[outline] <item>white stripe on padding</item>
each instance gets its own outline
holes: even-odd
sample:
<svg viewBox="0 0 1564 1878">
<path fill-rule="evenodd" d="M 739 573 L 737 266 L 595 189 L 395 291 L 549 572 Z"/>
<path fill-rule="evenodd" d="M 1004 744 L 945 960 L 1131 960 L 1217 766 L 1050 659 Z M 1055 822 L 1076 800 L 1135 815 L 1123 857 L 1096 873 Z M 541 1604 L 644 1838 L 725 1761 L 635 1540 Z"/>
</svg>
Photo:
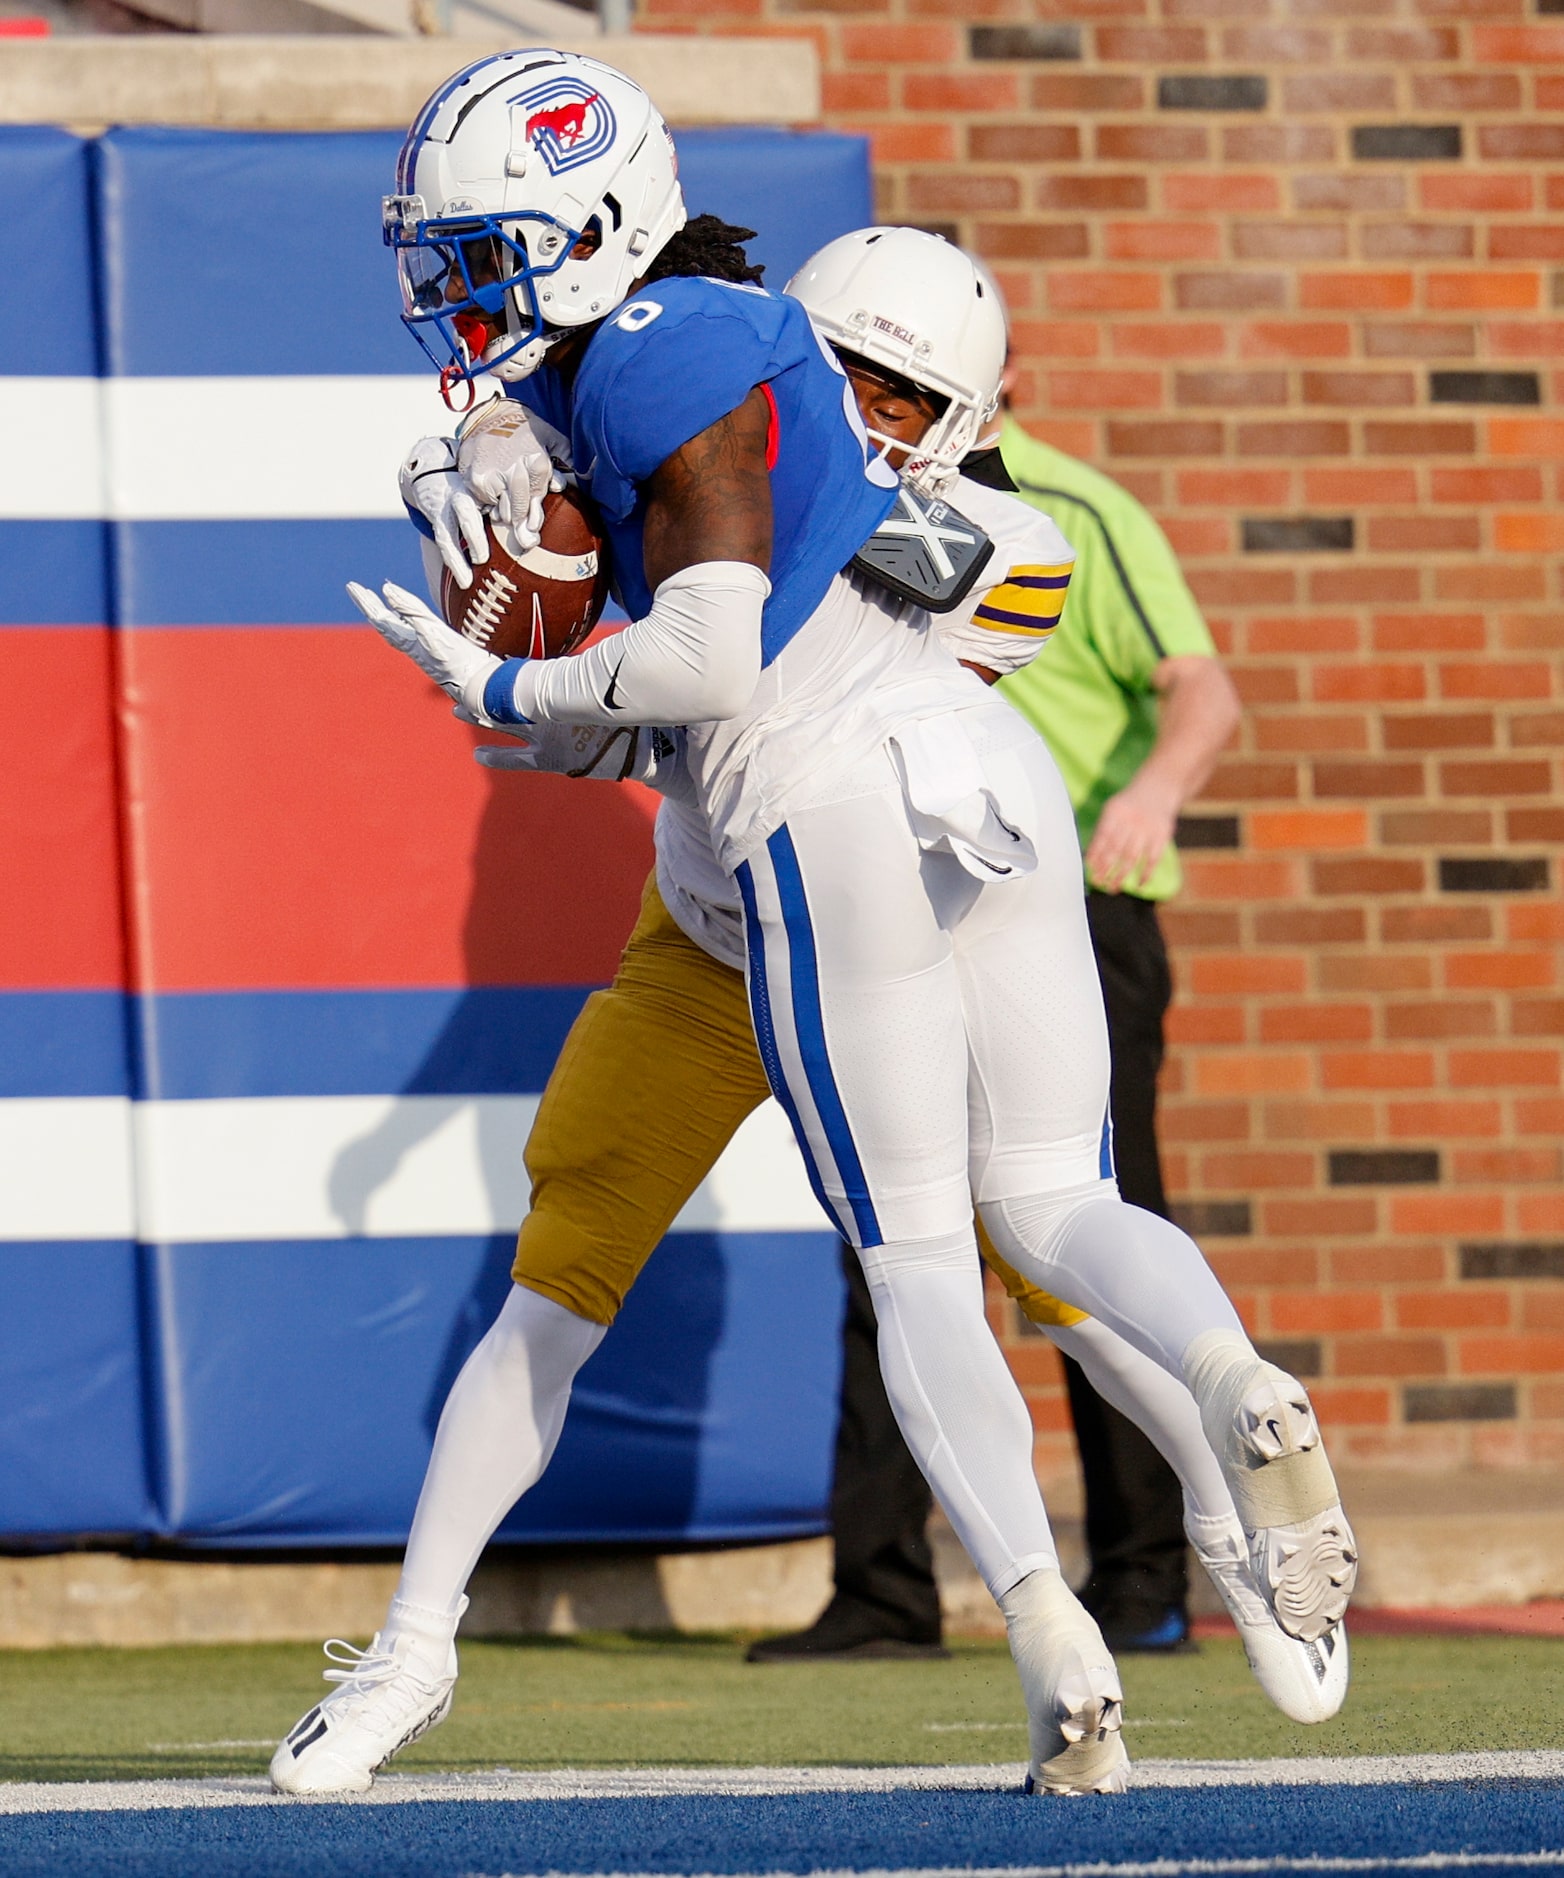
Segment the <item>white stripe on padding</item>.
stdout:
<svg viewBox="0 0 1564 1878">
<path fill-rule="evenodd" d="M 0 1241 L 127 1239 L 135 1237 L 132 1170 L 130 1102 L 121 1096 L 84 1098 L 0 1099 Z"/>
<path fill-rule="evenodd" d="M 0 377 L 0 434 L 6 441 L 0 456 L 0 519 L 52 520 L 101 518 L 105 512 L 104 468 L 100 382 L 92 377 Z"/>
<path fill-rule="evenodd" d="M 528 1208 L 529 1186 L 521 1155 L 539 1099 L 531 1095 L 478 1097 L 388 1096 L 228 1099 L 137 1104 L 135 1117 L 142 1238 L 159 1243 L 459 1235 L 513 1231 Z M 784 1117 L 770 1102 L 747 1121 L 714 1171 L 675 1221 L 675 1230 L 788 1231 L 829 1229 L 811 1193 Z"/>
<path fill-rule="evenodd" d="M 123 378 L 103 381 L 109 513 L 123 520 L 314 519 L 400 518 L 405 514 L 397 488 L 397 470 L 407 451 L 422 434 L 448 434 L 454 421 L 441 402 L 431 376 L 195 378 Z"/>
</svg>

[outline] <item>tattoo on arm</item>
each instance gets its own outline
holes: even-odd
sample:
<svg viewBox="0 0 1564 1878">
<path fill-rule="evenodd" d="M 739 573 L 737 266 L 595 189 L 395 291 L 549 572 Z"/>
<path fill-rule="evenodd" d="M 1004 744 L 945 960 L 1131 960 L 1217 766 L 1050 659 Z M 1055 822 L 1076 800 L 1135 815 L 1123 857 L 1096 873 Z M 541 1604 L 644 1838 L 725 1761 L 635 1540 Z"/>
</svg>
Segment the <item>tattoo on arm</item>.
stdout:
<svg viewBox="0 0 1564 1878">
<path fill-rule="evenodd" d="M 663 463 L 649 481 L 642 556 L 648 583 L 653 590 L 670 575 L 707 560 L 745 561 L 769 573 L 773 524 L 770 485 L 766 462 L 771 406 L 759 386 L 732 412 L 689 441 Z"/>
</svg>

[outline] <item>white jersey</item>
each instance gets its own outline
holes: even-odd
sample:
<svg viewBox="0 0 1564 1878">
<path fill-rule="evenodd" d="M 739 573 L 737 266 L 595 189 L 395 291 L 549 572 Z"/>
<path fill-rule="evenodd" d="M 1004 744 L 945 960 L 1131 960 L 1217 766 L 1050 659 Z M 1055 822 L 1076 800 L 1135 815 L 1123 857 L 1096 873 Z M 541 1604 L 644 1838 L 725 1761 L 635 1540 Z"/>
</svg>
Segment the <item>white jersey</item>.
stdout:
<svg viewBox="0 0 1564 1878">
<path fill-rule="evenodd" d="M 1018 669 L 1038 653 L 1058 620 L 1075 554 L 1052 520 L 1008 494 L 961 478 L 950 499 L 953 507 L 983 528 L 994 543 L 994 553 L 965 602 L 949 614 L 931 615 L 857 576 L 838 576 L 822 605 L 767 671 L 741 717 L 687 730 L 678 761 L 655 779 L 665 795 L 656 823 L 657 877 L 664 902 L 685 934 L 726 965 L 743 969 L 743 923 L 733 872 L 801 803 L 818 796 L 877 747 L 924 719 L 1010 710 L 958 661 L 967 660 L 1003 674 Z"/>
</svg>

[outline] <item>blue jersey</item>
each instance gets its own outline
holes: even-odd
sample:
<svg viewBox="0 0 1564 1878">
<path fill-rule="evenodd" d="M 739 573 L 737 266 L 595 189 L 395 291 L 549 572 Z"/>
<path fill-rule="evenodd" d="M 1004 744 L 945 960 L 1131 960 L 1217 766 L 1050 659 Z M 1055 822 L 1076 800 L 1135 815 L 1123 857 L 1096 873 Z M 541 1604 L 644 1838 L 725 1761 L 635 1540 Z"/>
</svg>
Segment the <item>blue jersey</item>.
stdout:
<svg viewBox="0 0 1564 1878">
<path fill-rule="evenodd" d="M 616 586 L 631 618 L 644 617 L 652 601 L 643 565 L 644 486 L 661 464 L 695 436 L 738 407 L 757 384 L 768 387 L 774 403 L 772 591 L 762 617 L 762 659 L 768 666 L 821 603 L 831 582 L 889 513 L 898 479 L 868 445 L 848 381 L 797 301 L 759 289 L 697 278 L 671 278 L 648 286 L 595 331 L 571 384 L 546 365 L 509 392 L 570 439 L 576 473 L 597 504 L 606 525 Z"/>
</svg>

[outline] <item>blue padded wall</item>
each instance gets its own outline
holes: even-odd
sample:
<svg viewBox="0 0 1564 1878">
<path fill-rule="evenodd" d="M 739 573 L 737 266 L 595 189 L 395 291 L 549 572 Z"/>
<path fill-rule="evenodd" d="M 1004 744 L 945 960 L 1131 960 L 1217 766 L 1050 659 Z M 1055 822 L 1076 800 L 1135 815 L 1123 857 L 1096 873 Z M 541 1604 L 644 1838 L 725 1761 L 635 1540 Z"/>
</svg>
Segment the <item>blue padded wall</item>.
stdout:
<svg viewBox="0 0 1564 1878">
<path fill-rule="evenodd" d="M 318 453 L 359 394 L 422 410 L 429 366 L 403 327 L 377 215 L 399 139 L 383 134 L 290 135 L 135 129 L 110 132 L 94 148 L 103 369 L 122 402 L 110 565 L 125 719 L 123 769 L 138 972 L 135 1097 L 143 1104 L 141 1341 L 134 1283 L 109 1285 L 80 1331 L 83 1402 L 142 1385 L 156 1507 L 118 1449 L 95 1473 L 139 1482 L 122 1523 L 200 1548 L 394 1544 L 405 1535 L 443 1392 L 505 1293 L 516 1176 L 525 1119 L 577 1007 L 610 973 L 650 863 L 649 808 L 634 792 L 480 773 L 441 699 L 393 662 L 344 600 L 345 579 L 420 581 L 414 537 L 394 511 L 394 456 L 357 507 L 324 519 L 279 511 L 294 463 L 274 434 L 249 436 L 229 415 L 266 388 L 338 415 L 288 446 Z M 819 1220 L 761 1206 L 670 1236 L 581 1381 L 552 1472 L 503 1531 L 533 1541 L 762 1538 L 822 1529 L 838 1382 L 841 1288 L 834 1239 Z M 871 216 L 866 145 L 859 138 L 764 131 L 685 131 L 677 138 L 689 205 L 761 231 L 751 249 L 778 288 L 813 248 Z M 136 483 L 137 455 L 156 451 L 160 413 L 204 400 L 215 485 L 238 452 L 263 471 L 255 508 Z M 420 1154 L 445 1155 L 450 1217 L 396 1182 Z M 39 523 L 20 523 L 13 554 L 0 533 L 0 566 L 43 592 Z M 475 1128 L 495 1219 L 474 1231 L 478 1173 L 449 1142 Z M 301 1172 L 263 1178 L 247 1199 L 245 1175 L 290 1153 Z M 54 1044 L 38 1048 L 38 1076 L 70 1081 Z M 23 1532 L 31 1515 L 0 1498 L 0 1531 Z M 329 1137 L 335 1159 L 307 1167 L 309 1143 Z M 347 1174 L 371 1164 L 364 1191 L 345 1204 Z M 450 421 L 430 397 L 427 430 Z M 255 1230 L 251 1203 L 280 1224 Z"/>
</svg>

